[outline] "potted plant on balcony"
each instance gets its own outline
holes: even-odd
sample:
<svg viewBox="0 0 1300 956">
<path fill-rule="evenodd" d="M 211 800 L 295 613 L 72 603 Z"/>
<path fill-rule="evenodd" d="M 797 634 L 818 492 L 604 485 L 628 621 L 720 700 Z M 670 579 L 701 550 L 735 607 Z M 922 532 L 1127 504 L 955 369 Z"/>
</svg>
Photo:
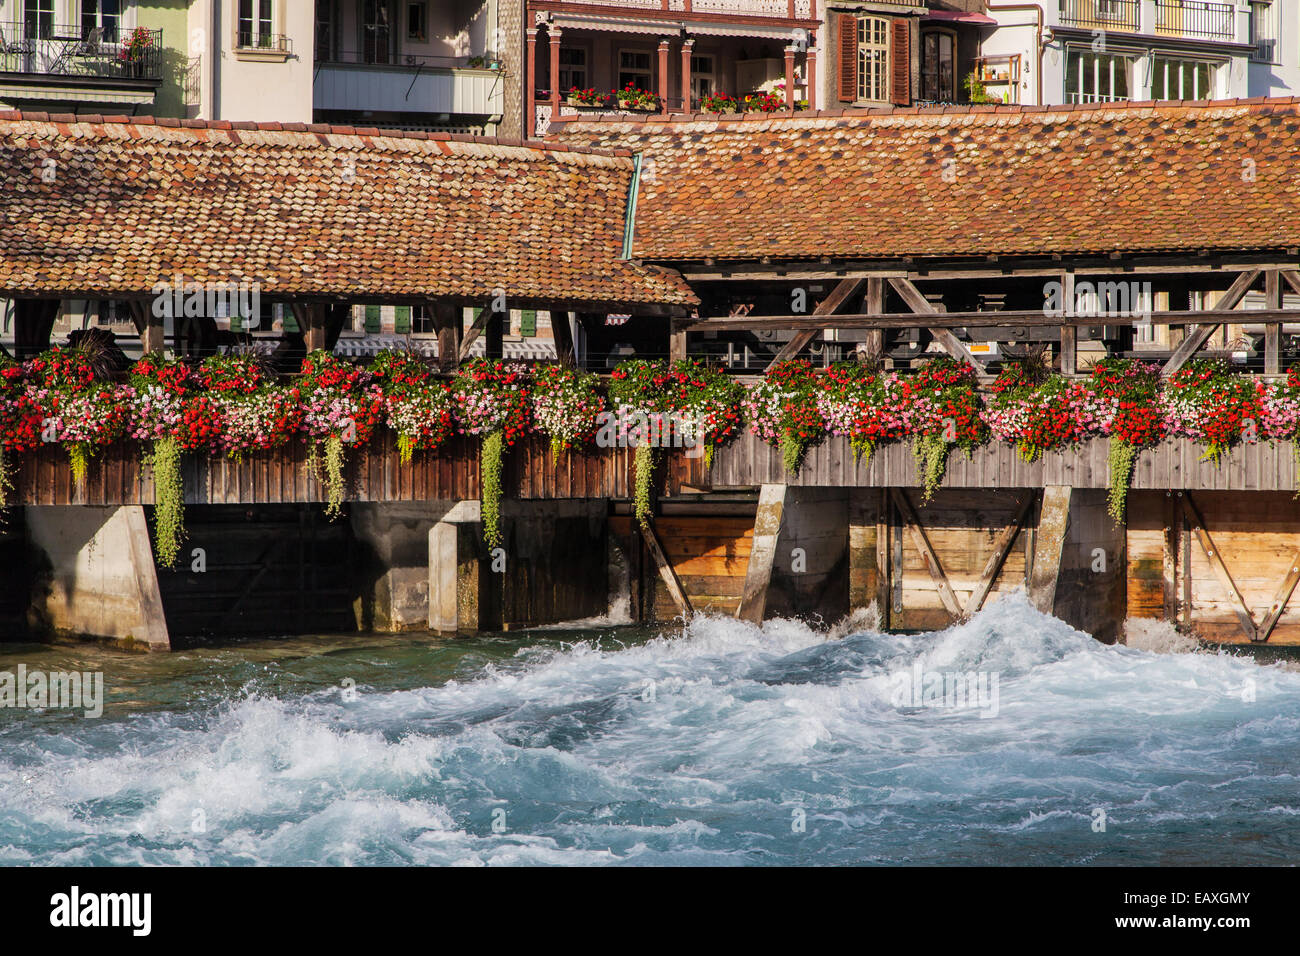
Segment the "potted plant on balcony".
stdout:
<svg viewBox="0 0 1300 956">
<path fill-rule="evenodd" d="M 658 108 L 658 97 L 654 94 L 637 88 L 634 83 L 630 82 L 623 88 L 614 92 L 620 109 L 641 112 L 652 112 Z"/>
<path fill-rule="evenodd" d="M 568 105 L 576 107 L 598 107 L 604 105 L 607 96 L 593 89 L 580 89 L 575 86 L 568 91 L 567 98 Z"/>
<path fill-rule="evenodd" d="M 149 51 L 153 48 L 153 37 L 149 30 L 143 27 L 137 27 L 132 31 L 124 42 L 118 59 L 125 64 L 131 74 L 138 77 L 144 75 L 145 61 Z"/>
<path fill-rule="evenodd" d="M 708 113 L 731 114 L 737 113 L 739 107 L 735 98 L 723 93 L 704 95 L 700 100 L 700 110 Z"/>
</svg>

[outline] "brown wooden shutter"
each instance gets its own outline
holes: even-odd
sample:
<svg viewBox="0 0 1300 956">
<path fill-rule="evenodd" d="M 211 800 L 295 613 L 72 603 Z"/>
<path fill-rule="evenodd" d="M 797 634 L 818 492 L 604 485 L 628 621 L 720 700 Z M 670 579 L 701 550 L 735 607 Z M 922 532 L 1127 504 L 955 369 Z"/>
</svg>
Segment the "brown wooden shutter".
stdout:
<svg viewBox="0 0 1300 956">
<path fill-rule="evenodd" d="M 858 75 L 857 17 L 849 14 L 838 14 L 837 20 L 839 59 L 839 97 L 841 101 L 852 102 L 857 99 Z"/>
<path fill-rule="evenodd" d="M 906 19 L 894 19 L 892 23 L 892 51 L 891 101 L 894 105 L 905 106 L 910 105 L 911 100 L 910 87 L 911 65 L 910 40 L 910 21 Z"/>
</svg>

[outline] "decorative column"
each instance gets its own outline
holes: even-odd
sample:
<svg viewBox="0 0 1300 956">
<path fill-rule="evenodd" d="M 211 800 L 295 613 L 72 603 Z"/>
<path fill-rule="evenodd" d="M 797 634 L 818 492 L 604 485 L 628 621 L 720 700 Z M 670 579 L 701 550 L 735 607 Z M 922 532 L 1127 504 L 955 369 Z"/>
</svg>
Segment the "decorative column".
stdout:
<svg viewBox="0 0 1300 956">
<path fill-rule="evenodd" d="M 692 111 L 691 96 L 691 61 L 694 43 L 694 38 L 687 38 L 683 41 L 681 53 L 681 73 L 682 111 L 688 113 Z"/>
<path fill-rule="evenodd" d="M 817 87 L 816 66 L 817 58 L 815 48 L 809 46 L 806 51 L 805 64 L 805 80 L 807 92 L 808 106 L 810 111 L 817 110 Z"/>
<path fill-rule="evenodd" d="M 794 97 L 794 64 L 796 48 L 792 45 L 787 45 L 784 49 L 785 91 L 785 104 L 787 109 L 793 109 Z"/>
<path fill-rule="evenodd" d="M 550 102 L 552 110 L 551 117 L 553 121 L 559 118 L 560 93 L 559 88 L 559 69 L 561 30 L 553 25 L 548 25 L 549 49 L 550 56 L 549 69 Z"/>
<path fill-rule="evenodd" d="M 658 93 L 660 100 L 660 113 L 666 113 L 670 110 L 668 98 L 669 88 L 668 82 L 669 40 L 664 39 L 659 42 L 658 53 L 658 68 L 659 72 Z"/>
<path fill-rule="evenodd" d="M 526 112 L 524 126 L 524 139 L 530 139 L 535 136 L 536 126 L 536 111 L 535 107 L 536 85 L 536 47 L 537 31 L 536 27 L 531 27 L 526 30 L 527 42 L 525 81 L 525 106 Z"/>
</svg>

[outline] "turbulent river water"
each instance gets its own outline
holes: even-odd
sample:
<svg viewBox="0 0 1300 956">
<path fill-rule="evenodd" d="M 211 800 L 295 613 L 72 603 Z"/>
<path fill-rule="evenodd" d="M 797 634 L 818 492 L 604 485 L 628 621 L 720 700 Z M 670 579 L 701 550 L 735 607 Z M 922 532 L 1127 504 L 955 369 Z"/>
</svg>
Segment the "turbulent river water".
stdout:
<svg viewBox="0 0 1300 956">
<path fill-rule="evenodd" d="M 106 702 L 101 718 L 66 710 L 0 709 L 0 864 L 1080 864 L 1280 864 L 1300 861 L 1300 674 L 1285 666 L 1214 653 L 1161 653 L 1099 644 L 1013 597 L 943 632 L 900 637 L 847 626 L 842 637 L 783 620 L 759 628 L 726 618 L 700 617 L 687 628 L 543 630 L 463 640 L 372 637 L 297 638 L 141 657 L 92 648 L 0 644 L 0 671 L 103 671 Z"/>
</svg>

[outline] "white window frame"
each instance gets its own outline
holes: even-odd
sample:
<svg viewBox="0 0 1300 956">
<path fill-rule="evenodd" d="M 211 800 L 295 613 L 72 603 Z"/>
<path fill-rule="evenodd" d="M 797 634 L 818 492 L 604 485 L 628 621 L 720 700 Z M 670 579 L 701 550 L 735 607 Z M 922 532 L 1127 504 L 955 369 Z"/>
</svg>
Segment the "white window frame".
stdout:
<svg viewBox="0 0 1300 956">
<path fill-rule="evenodd" d="M 584 44 L 565 43 L 562 41 L 560 51 L 561 61 L 558 68 L 559 84 L 559 92 L 562 96 L 567 93 L 569 89 L 575 86 L 580 89 L 593 88 L 590 81 L 591 69 L 591 55 L 588 46 Z M 572 64 L 566 65 L 562 58 L 565 53 L 577 53 L 581 55 L 582 61 L 580 65 Z M 574 82 L 571 77 L 575 71 L 580 71 L 583 76 L 582 82 Z M 569 81 L 565 80 L 566 72 L 569 76 Z"/>
<path fill-rule="evenodd" d="M 1282 5 L 1274 0 L 1252 0 L 1249 4 L 1249 41 L 1255 48 L 1251 55 L 1251 61 L 1267 63 L 1279 63 L 1280 33 L 1279 11 Z"/>
<path fill-rule="evenodd" d="M 1225 65 L 1222 61 L 1167 54 L 1153 51 L 1150 62 L 1150 80 L 1147 97 L 1152 100 L 1172 101 L 1185 100 L 1204 100 L 1217 98 L 1219 94 L 1220 76 L 1219 69 Z M 1209 68 L 1208 89 L 1202 91 L 1196 85 L 1190 90 L 1186 89 L 1184 73 L 1179 69 L 1178 86 L 1178 96 L 1167 95 L 1161 96 L 1157 94 L 1157 83 L 1168 85 L 1169 69 L 1171 65 Z"/>
<path fill-rule="evenodd" d="M 1068 47 L 1066 53 L 1066 67 L 1064 79 L 1064 98 L 1067 103 L 1098 103 L 1130 101 L 1134 96 L 1133 55 L 1123 53 L 1093 53 L 1088 47 Z M 1069 89 L 1071 80 L 1077 69 L 1081 71 L 1086 57 L 1093 57 L 1093 80 L 1096 91 L 1089 100 L 1085 95 L 1081 72 L 1079 88 L 1073 99 Z M 1115 94 L 1117 67 L 1122 63 L 1128 93 L 1120 97 Z M 1105 79 L 1110 92 L 1106 95 L 1100 94 Z"/>
<path fill-rule="evenodd" d="M 858 15 L 857 19 L 857 101 L 882 103 L 890 101 L 890 79 L 892 60 L 892 24 L 888 18 L 870 15 Z M 879 29 L 879 40 L 875 34 L 875 28 Z"/>
<path fill-rule="evenodd" d="M 89 35 L 91 29 L 100 29 L 102 38 L 107 42 L 115 42 L 125 39 L 131 30 L 127 22 L 127 14 L 131 6 L 129 0 L 117 0 L 117 12 L 114 25 L 116 32 L 110 32 L 105 23 L 104 0 L 80 0 L 77 9 L 78 24 L 81 29 L 83 37 Z M 85 8 L 92 2 L 95 7 L 93 14 Z M 94 24 L 87 30 L 88 20 Z"/>
<path fill-rule="evenodd" d="M 920 92 L 924 96 L 925 88 L 926 64 L 925 58 L 926 38 L 931 35 L 946 36 L 950 39 L 952 46 L 952 82 L 949 100 L 945 100 L 942 95 L 945 91 L 939 90 L 940 95 L 935 102 L 944 102 L 957 103 L 960 90 L 960 83 L 958 73 L 958 36 L 955 30 L 944 27 L 926 27 L 921 31 L 919 64 L 920 72 Z M 937 84 L 942 82 L 941 76 L 936 65 L 935 75 Z"/>
<path fill-rule="evenodd" d="M 705 96 L 714 94 L 718 92 L 716 76 L 717 58 L 713 53 L 693 53 L 691 55 L 691 85 L 690 96 L 693 104 L 699 102 Z M 709 62 L 709 70 L 696 70 L 696 61 L 705 61 Z M 701 85 L 701 81 L 707 82 L 707 89 Z"/>
<path fill-rule="evenodd" d="M 252 50 L 273 48 L 272 40 L 276 35 L 277 8 L 275 0 L 270 0 L 270 15 L 264 18 L 261 13 L 262 0 L 238 0 L 234 7 L 236 42 L 238 48 Z M 247 1 L 251 15 L 247 18 L 243 16 L 243 6 Z M 247 33 L 241 28 L 246 19 L 251 25 L 251 29 Z M 249 42 L 242 40 L 247 34 Z"/>
<path fill-rule="evenodd" d="M 429 30 L 429 10 L 428 3 L 423 0 L 407 0 L 405 12 L 405 28 L 404 32 L 405 38 L 408 42 L 427 43 Z M 411 34 L 411 13 L 416 8 L 420 8 L 421 12 L 420 21 L 421 19 L 422 32 Z"/>
</svg>

